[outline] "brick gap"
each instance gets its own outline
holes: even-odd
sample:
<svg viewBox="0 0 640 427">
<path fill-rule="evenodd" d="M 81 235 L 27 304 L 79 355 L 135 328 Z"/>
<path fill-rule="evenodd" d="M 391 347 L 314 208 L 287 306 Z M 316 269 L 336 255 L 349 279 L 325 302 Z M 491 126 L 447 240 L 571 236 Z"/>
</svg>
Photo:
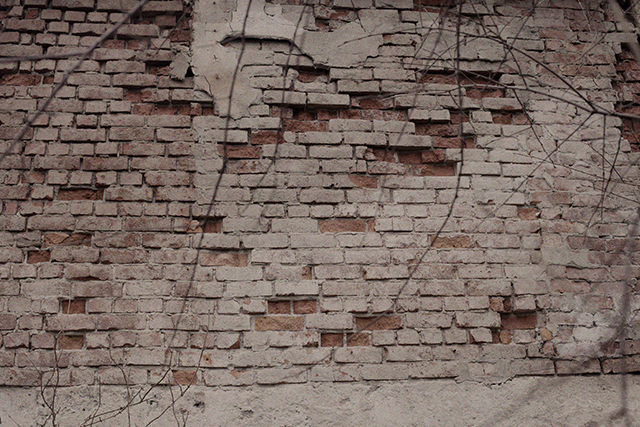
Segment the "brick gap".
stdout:
<svg viewBox="0 0 640 427">
<path fill-rule="evenodd" d="M 371 346 L 371 337 L 370 333 L 362 332 L 357 332 L 355 333 L 347 333 L 346 342 L 348 347 L 365 346 Z"/>
<path fill-rule="evenodd" d="M 58 336 L 57 341 L 56 339 L 58 349 L 69 350 L 78 350 L 84 348 L 85 339 L 85 335 L 76 335 L 67 334 Z"/>
<path fill-rule="evenodd" d="M 201 216 L 193 216 L 192 222 L 197 222 L 193 226 L 188 228 L 187 233 L 222 233 L 223 223 L 224 217 L 220 216 L 211 216 L 207 217 Z"/>
<path fill-rule="evenodd" d="M 320 333 L 320 347 L 342 347 L 344 344 L 344 333 Z"/>
<path fill-rule="evenodd" d="M 90 200 L 95 201 L 103 199 L 104 191 L 103 189 L 96 189 L 77 187 L 68 187 L 66 188 L 59 188 L 57 195 L 56 200 L 70 201 L 77 200 Z"/>
<path fill-rule="evenodd" d="M 45 248 L 59 245 L 70 246 L 90 246 L 91 244 L 92 235 L 87 233 L 73 233 L 69 234 L 60 232 L 54 232 L 50 233 L 45 233 L 43 237 L 43 245 Z"/>
<path fill-rule="evenodd" d="M 291 300 L 271 300 L 267 302 L 268 308 L 268 314 L 292 314 L 291 304 Z"/>
<path fill-rule="evenodd" d="M 32 250 L 27 252 L 27 264 L 33 264 L 49 262 L 50 260 L 50 255 L 51 255 L 49 250 Z"/>
<path fill-rule="evenodd" d="M 76 299 L 68 300 L 70 299 L 65 299 L 60 301 L 60 314 L 86 314 L 86 299 Z"/>
</svg>

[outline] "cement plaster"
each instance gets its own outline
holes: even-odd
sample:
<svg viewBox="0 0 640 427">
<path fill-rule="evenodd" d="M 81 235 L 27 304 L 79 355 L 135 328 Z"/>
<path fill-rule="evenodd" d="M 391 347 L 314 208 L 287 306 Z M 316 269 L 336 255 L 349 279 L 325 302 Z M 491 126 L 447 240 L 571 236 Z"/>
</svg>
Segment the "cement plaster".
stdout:
<svg viewBox="0 0 640 427">
<path fill-rule="evenodd" d="M 457 383 L 451 380 L 427 380 L 406 382 L 326 383 L 291 384 L 266 387 L 218 388 L 192 387 L 171 407 L 171 393 L 176 397 L 180 395 L 180 387 L 158 387 L 149 392 L 143 402 L 131 406 L 128 411 L 110 412 L 122 406 L 127 396 L 126 387 L 118 386 L 60 388 L 56 394 L 57 423 L 61 426 L 91 425 L 88 420 L 91 414 L 102 413 L 105 420 L 94 419 L 93 426 L 175 426 L 448 426 L 487 426 L 553 427 L 566 426 L 588 427 L 625 425 L 619 416 L 621 381 L 620 376 L 606 376 L 568 377 L 520 377 L 496 386 L 471 382 Z M 5 388 L 0 390 L 0 426 L 29 426 L 52 425 L 38 388 Z M 630 376 L 629 381 L 629 407 L 633 426 L 640 420 L 640 376 Z M 44 393 L 50 401 L 51 393 Z M 132 388 L 131 393 L 141 389 Z"/>
</svg>

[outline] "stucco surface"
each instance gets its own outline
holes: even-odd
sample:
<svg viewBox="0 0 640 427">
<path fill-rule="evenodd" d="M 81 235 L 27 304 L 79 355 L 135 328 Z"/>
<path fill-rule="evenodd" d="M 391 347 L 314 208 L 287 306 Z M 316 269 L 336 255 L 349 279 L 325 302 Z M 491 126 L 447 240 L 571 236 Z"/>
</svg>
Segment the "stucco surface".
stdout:
<svg viewBox="0 0 640 427">
<path fill-rule="evenodd" d="M 145 401 L 141 403 L 139 397 L 134 399 L 135 405 L 113 417 L 126 400 L 127 390 L 123 387 L 73 387 L 57 389 L 56 408 L 62 408 L 56 418 L 60 426 L 91 425 L 90 415 L 104 414 L 93 419 L 93 426 L 153 425 L 162 426 L 377 426 L 549 426 L 623 426 L 623 421 L 618 415 L 620 408 L 621 376 L 569 376 L 516 378 L 501 384 L 487 385 L 474 382 L 457 383 L 451 380 L 438 380 L 399 382 L 289 384 L 265 387 L 224 388 L 190 387 L 172 408 L 170 401 L 181 394 L 180 388 L 157 387 L 149 392 L 144 388 Z M 52 425 L 38 388 L 5 388 L 0 391 L 0 417 L 2 426 L 23 426 Z M 640 418 L 640 376 L 630 376 L 628 380 L 629 409 L 633 426 Z M 134 394 L 141 389 L 133 388 L 129 391 Z M 45 393 L 49 402 L 52 394 Z"/>
</svg>

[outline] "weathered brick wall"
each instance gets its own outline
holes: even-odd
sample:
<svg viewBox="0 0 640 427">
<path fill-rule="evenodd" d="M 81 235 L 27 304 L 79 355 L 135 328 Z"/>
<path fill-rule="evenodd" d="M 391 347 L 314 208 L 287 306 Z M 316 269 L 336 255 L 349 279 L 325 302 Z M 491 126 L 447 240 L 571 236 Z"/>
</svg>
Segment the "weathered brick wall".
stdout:
<svg viewBox="0 0 640 427">
<path fill-rule="evenodd" d="M 27 119 L 47 98 L 76 59 L 56 57 L 0 63 L 1 176 L 0 257 L 0 385 L 37 385 L 59 372 L 58 384 L 168 384 L 235 385 L 289 382 L 432 378 L 502 379 L 510 376 L 621 372 L 619 325 L 632 318 L 625 350 L 629 369 L 639 370 L 637 299 L 624 311 L 625 280 L 638 277 L 638 258 L 623 252 L 637 208 L 638 154 L 630 124 L 604 111 L 633 112 L 637 97 L 633 63 L 622 48 L 630 30 L 598 3 L 544 2 L 538 6 L 509 1 L 444 9 L 439 1 L 332 0 L 311 2 L 252 2 L 244 39 L 236 36 L 246 14 L 233 2 L 196 2 L 194 6 L 178 1 L 151 1 L 83 62 L 18 144 L 11 143 Z M 83 51 L 137 3 L 107 0 L 1 0 L 0 56 L 54 55 Z"/>
</svg>

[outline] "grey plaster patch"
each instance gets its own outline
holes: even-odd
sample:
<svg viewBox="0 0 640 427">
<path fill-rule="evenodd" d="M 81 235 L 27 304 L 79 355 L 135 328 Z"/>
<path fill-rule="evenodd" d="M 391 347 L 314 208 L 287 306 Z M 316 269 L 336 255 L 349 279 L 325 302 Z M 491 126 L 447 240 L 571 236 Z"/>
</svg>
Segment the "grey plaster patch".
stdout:
<svg viewBox="0 0 640 427">
<path fill-rule="evenodd" d="M 170 65 L 170 74 L 171 78 L 181 81 L 183 81 L 185 78 L 189 68 L 189 60 L 187 56 L 183 53 L 178 53 L 175 58 Z"/>
</svg>

